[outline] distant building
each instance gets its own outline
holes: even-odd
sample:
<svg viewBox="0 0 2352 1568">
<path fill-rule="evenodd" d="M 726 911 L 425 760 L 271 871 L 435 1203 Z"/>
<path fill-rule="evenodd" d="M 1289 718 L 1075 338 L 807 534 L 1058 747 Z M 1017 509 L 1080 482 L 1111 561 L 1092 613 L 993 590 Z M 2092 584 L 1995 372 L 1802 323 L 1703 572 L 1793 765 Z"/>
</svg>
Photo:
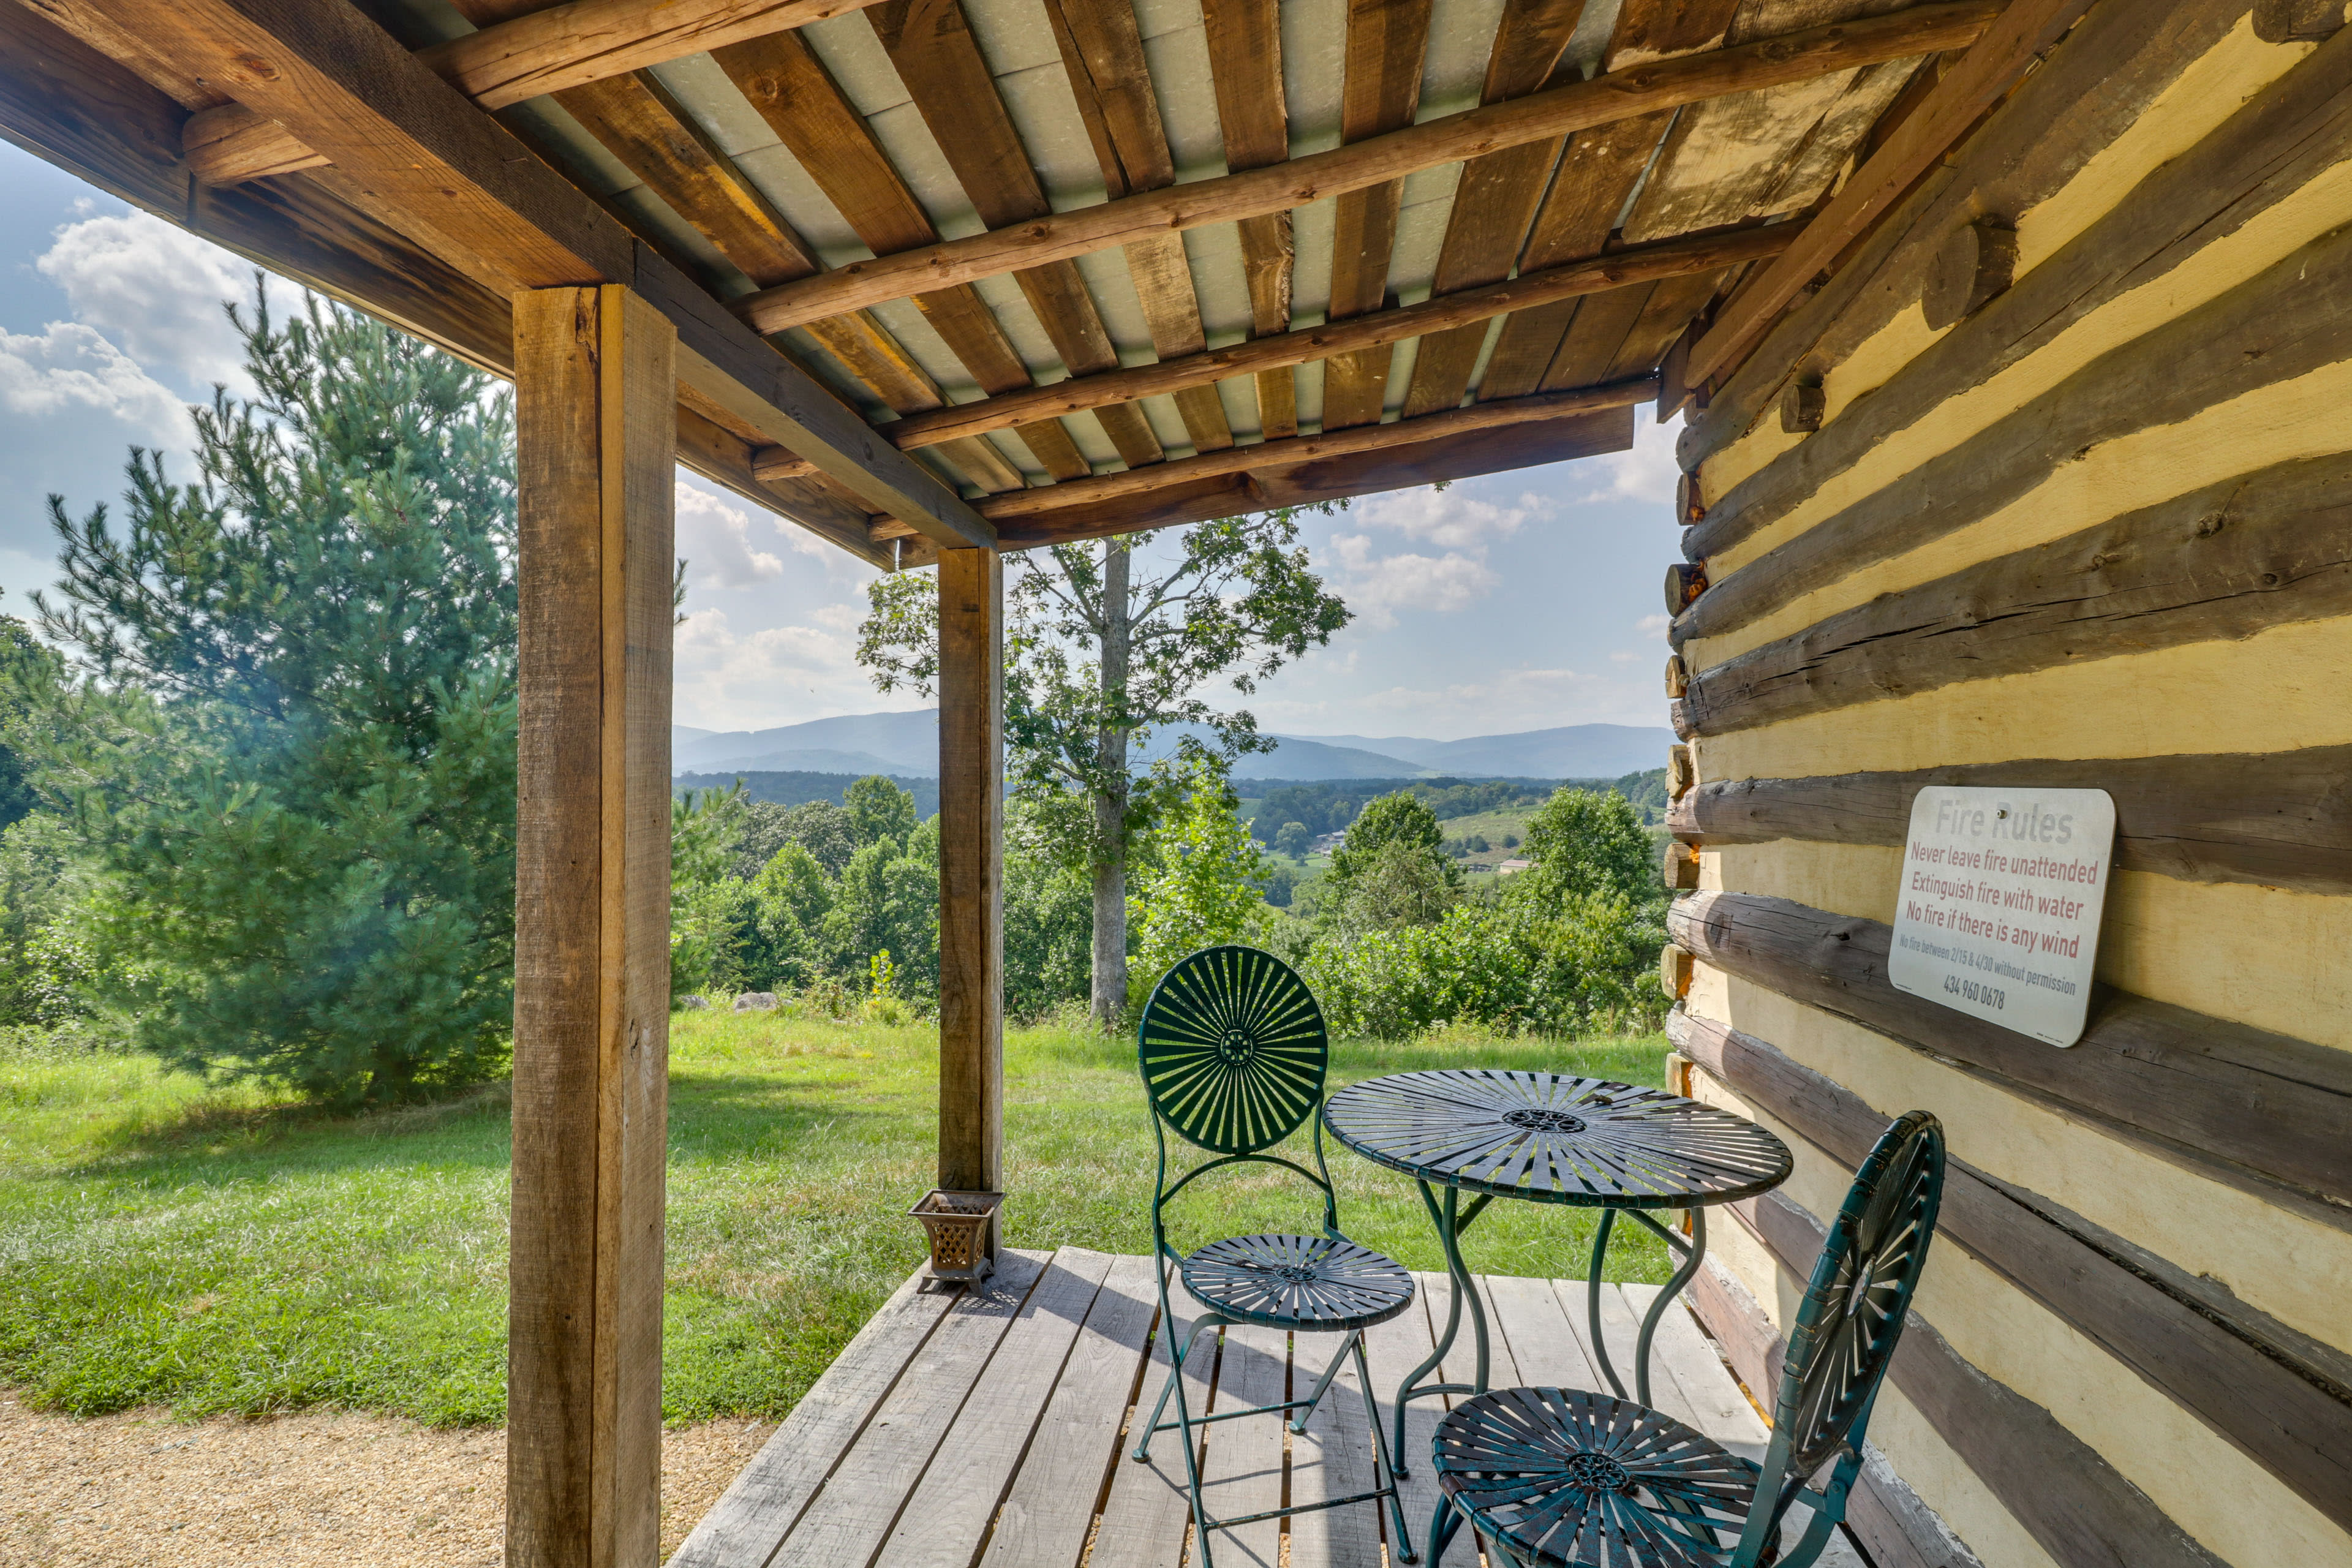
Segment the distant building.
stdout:
<svg viewBox="0 0 2352 1568">
<path fill-rule="evenodd" d="M 1534 861 L 1524 858 L 1512 858 L 1500 861 L 1496 868 L 1496 875 L 1502 877 L 1506 877 L 1532 868 Z"/>
</svg>

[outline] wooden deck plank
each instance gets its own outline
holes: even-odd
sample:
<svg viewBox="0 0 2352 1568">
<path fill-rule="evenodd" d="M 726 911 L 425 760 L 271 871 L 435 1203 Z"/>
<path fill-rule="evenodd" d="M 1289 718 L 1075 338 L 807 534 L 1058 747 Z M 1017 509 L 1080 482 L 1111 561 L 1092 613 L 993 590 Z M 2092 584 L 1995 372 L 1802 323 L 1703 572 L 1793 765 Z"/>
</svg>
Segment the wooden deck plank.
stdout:
<svg viewBox="0 0 2352 1568">
<path fill-rule="evenodd" d="M 970 1568 L 977 1540 L 1007 1495 L 1113 1258 L 1085 1248 L 1058 1249 L 1002 1340 L 892 1530 L 880 1559 L 894 1568 Z"/>
<path fill-rule="evenodd" d="M 1191 1515 L 1185 1466 L 1176 1433 L 1161 1433 L 1154 1442 L 1149 1462 L 1139 1465 L 1129 1458 L 1140 1433 L 1130 1430 L 1122 1445 L 1096 1539 L 1114 1543 L 1111 1553 L 1098 1553 L 1096 1568 L 1177 1568 L 1182 1554 Z M 1155 1332 L 1152 1353 L 1137 1393 L 1136 1426 L 1148 1419 L 1169 1368 L 1169 1340 L 1189 1331 L 1192 1317 L 1182 1310 L 1191 1301 L 1179 1291 L 1171 1293 L 1178 1321 Z M 1208 1411 L 1214 1359 L 1204 1338 L 1202 1352 L 1188 1363 L 1185 1394 L 1194 1412 Z M 1166 1418 L 1173 1419 L 1172 1398 Z"/>
<path fill-rule="evenodd" d="M 1656 1361 L 1672 1371 L 1678 1387 L 1695 1409 L 1698 1429 L 1719 1440 L 1763 1444 L 1769 1440 L 1769 1426 L 1741 1390 L 1712 1344 L 1707 1341 L 1684 1301 L 1664 1313 L 1654 1341 Z M 1663 1288 L 1655 1285 L 1629 1284 L 1621 1288 L 1630 1309 L 1635 1313 L 1645 1312 Z"/>
<path fill-rule="evenodd" d="M 1047 1268 L 1047 1255 L 1007 1249 L 1000 1255 L 993 1276 L 965 1291 L 907 1365 L 907 1370 L 772 1558 L 769 1568 L 857 1568 L 872 1559 L 1030 1292 Z"/>
<path fill-rule="evenodd" d="M 1219 1423 L 1208 1428 L 1202 1477 L 1204 1506 L 1211 1519 L 1239 1517 L 1281 1508 L 1283 1501 L 1286 1417 L 1263 1415 Z M 1238 1324 L 1225 1329 L 1215 1395 L 1215 1410 L 1244 1409 L 1288 1399 L 1290 1335 L 1286 1331 Z M 1279 1568 L 1281 1520 L 1277 1517 L 1214 1532 L 1207 1556 L 1226 1568 Z"/>
<path fill-rule="evenodd" d="M 868 1322 L 671 1562 L 671 1568 L 1076 1568 L 1092 1542 L 1089 1568 L 1175 1568 L 1200 1556 L 1186 1550 L 1190 1511 L 1175 1436 L 1162 1434 L 1147 1466 L 1125 1458 L 1166 1369 L 1151 1260 L 1072 1249 L 1052 1256 L 1007 1250 L 992 1293 L 921 1292 L 913 1278 Z M 1288 1438 L 1278 1416 L 1208 1426 L 1203 1469 L 1213 1515 L 1262 1510 L 1293 1503 L 1367 1490 L 1372 1479 L 1371 1439 L 1352 1367 L 1343 1367 L 1305 1436 Z M 1583 1281 L 1478 1276 L 1492 1331 L 1489 1385 L 1596 1386 L 1583 1321 Z M 1746 1455 L 1760 1458 L 1767 1428 L 1684 1305 L 1663 1317 L 1656 1340 L 1654 1394 L 1661 1408 Z M 1275 1520 L 1213 1536 L 1209 1555 L 1224 1568 L 1381 1568 L 1391 1531 L 1384 1506 L 1358 1504 L 1289 1516 L 1286 1529 Z M 1230 1329 L 1221 1357 L 1203 1352 L 1188 1381 L 1194 1410 L 1269 1403 L 1309 1389 L 1339 1336 L 1305 1335 L 1293 1352 L 1276 1331 Z M 1450 1300 L 1447 1278 L 1420 1274 L 1413 1308 L 1365 1335 L 1377 1405 L 1389 1422 L 1399 1381 L 1428 1353 Z M 1409 1416 L 1402 1506 L 1422 1558 L 1437 1494 L 1430 1458 L 1433 1435 L 1452 1397 L 1415 1401 Z M 1602 1331 L 1622 1370 L 1655 1286 L 1604 1287 Z M 1473 1340 L 1466 1321 L 1440 1376 L 1470 1377 Z M 1822 1559 L 1832 1568 L 1865 1568 L 1843 1535 Z M 1459 1537 L 1447 1559 L 1458 1568 L 1474 1561 Z"/>
<path fill-rule="evenodd" d="M 1369 1490 L 1374 1480 L 1372 1437 L 1352 1356 L 1349 1358 L 1308 1421 L 1307 1432 L 1290 1438 L 1290 1501 L 1294 1506 Z M 1353 1568 L 1379 1563 L 1384 1505 L 1376 1501 L 1290 1515 L 1289 1568 Z M 1293 1397 L 1305 1397 L 1329 1361 L 1347 1342 L 1342 1335 L 1311 1334 L 1296 1338 L 1293 1357 Z M 1416 1301 L 1407 1314 L 1421 1312 Z"/>
<path fill-rule="evenodd" d="M 1484 1276 L 1501 1337 L 1509 1343 L 1517 1370 L 1528 1386 L 1593 1389 L 1600 1386 L 1601 1379 L 1567 1321 L 1559 1298 L 1547 1280 L 1522 1278 Z"/>
<path fill-rule="evenodd" d="M 671 1558 L 670 1568 L 761 1568 L 768 1559 L 920 1348 L 958 1299 L 957 1293 L 920 1290 L 925 1277 L 919 1272 L 909 1277 L 864 1325 Z"/>
<path fill-rule="evenodd" d="M 989 1539 L 980 1568 L 1073 1568 L 1080 1557 L 1112 1467 L 1120 1461 L 1120 1440 L 1129 1404 L 1138 1395 L 1139 1373 L 1158 1304 L 1150 1258 L 1125 1256 L 1115 1258 L 1091 1307 Z M 1156 1396 L 1156 1388 L 1145 1388 L 1141 1397 Z"/>
<path fill-rule="evenodd" d="M 1395 1398 L 1403 1377 L 1428 1355 L 1433 1344 L 1432 1322 L 1443 1323 L 1444 1302 L 1440 1301 L 1433 1316 L 1424 1293 L 1419 1293 L 1410 1310 L 1366 1331 L 1366 1346 L 1379 1417 L 1384 1433 L 1394 1434 Z M 1407 1467 L 1400 1499 L 1414 1549 L 1425 1563 L 1426 1531 L 1438 1497 L 1432 1458 L 1434 1432 L 1446 1406 L 1440 1397 L 1415 1399 L 1408 1408 L 1404 1452 L 1398 1456 Z M 1383 1540 L 1388 1540 L 1389 1521 L 1384 1508 L 1381 1521 Z M 1398 1556 L 1391 1541 L 1388 1559 L 1394 1563 Z"/>
</svg>

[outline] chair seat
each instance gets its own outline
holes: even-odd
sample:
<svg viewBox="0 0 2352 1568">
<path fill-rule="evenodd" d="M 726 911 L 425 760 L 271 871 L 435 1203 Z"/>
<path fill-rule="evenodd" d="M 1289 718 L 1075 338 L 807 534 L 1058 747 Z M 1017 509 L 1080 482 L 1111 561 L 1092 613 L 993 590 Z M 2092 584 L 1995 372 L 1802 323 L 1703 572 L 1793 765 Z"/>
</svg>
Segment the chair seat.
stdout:
<svg viewBox="0 0 2352 1568">
<path fill-rule="evenodd" d="M 1717 1568 L 1746 1521 L 1759 1479 L 1759 1468 L 1682 1423 L 1640 1405 L 1580 1390 L 1515 1387 L 1472 1397 L 1443 1418 L 1435 1436 L 1434 1458 L 1439 1485 L 1483 1533 L 1525 1562 L 1601 1568 Z"/>
<path fill-rule="evenodd" d="M 1412 1301 L 1414 1286 L 1409 1272 L 1390 1258 L 1355 1244 L 1320 1236 L 1255 1235 L 1216 1241 L 1183 1258 L 1180 1274 L 1187 1289 L 1202 1305 L 1235 1321 L 1278 1328 L 1343 1331 L 1365 1328 L 1398 1315 Z"/>
</svg>

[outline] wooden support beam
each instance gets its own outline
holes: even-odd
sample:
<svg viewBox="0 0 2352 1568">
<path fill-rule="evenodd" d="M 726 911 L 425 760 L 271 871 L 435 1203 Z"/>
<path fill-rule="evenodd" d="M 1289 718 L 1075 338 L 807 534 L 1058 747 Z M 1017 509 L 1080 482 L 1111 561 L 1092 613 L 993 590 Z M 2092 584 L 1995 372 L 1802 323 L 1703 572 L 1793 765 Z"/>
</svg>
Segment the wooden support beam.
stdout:
<svg viewBox="0 0 2352 1568">
<path fill-rule="evenodd" d="M 1668 827 L 1679 838 L 1700 845 L 1743 845 L 1786 839 L 1897 847 L 1906 843 L 1912 800 L 1921 788 L 1952 786 L 2006 788 L 2102 788 L 2113 795 L 2116 816 L 2114 868 L 2203 882 L 2232 882 L 2335 896 L 2352 895 L 2352 797 L 2343 785 L 2352 775 L 2352 745 L 2305 747 L 2270 754 L 2217 753 L 2076 759 L 2032 759 L 1921 770 L 1706 782 L 1677 797 L 1668 810 Z"/>
<path fill-rule="evenodd" d="M 417 58 L 486 110 L 627 76 L 647 66 L 789 30 L 871 5 L 878 0 L 571 0 L 480 27 L 476 32 L 417 51 Z M 262 111 L 245 106 L 241 100 L 212 109 L 188 150 L 200 178 L 214 183 L 232 183 L 331 162 Z"/>
<path fill-rule="evenodd" d="M 1706 333 L 1694 344 L 1686 374 L 1693 385 L 1717 376 L 1763 334 L 1803 289 L 1896 205 L 2083 16 L 2093 0 L 2014 0 L 1886 142 L 1857 170 L 1809 227 L 1805 244 L 1787 253 L 1727 304 Z"/>
<path fill-rule="evenodd" d="M 1565 138 L 1553 138 L 1483 156 L 1465 163 L 1448 217 L 1432 286 L 1433 294 L 1444 295 L 1505 279 L 1518 261 L 1529 229 L 1551 180 Z M 1582 0 L 1507 0 L 1492 43 L 1480 101 L 1489 103 L 1524 96 L 1546 85 L 1582 15 Z M 1458 405 L 1467 393 L 1469 379 L 1487 331 L 1475 324 L 1433 336 L 1419 346 L 1402 412 L 1409 417 Z"/>
<path fill-rule="evenodd" d="M 2341 1134 L 2352 1113 L 2352 1054 L 2120 992 L 2103 992 L 2079 1044 L 2064 1051 L 1895 989 L 1885 976 L 1890 927 L 1760 895 L 1702 891 L 1672 905 L 1666 921 L 1675 941 L 1715 966 L 2099 1121 L 2218 1180 L 2254 1178 L 2266 1195 L 2306 1214 L 2334 1210 L 2331 1225 L 2352 1226 L 2352 1148 Z"/>
<path fill-rule="evenodd" d="M 420 51 L 425 63 L 484 109 L 494 109 L 734 43 L 860 10 L 876 0 L 571 0 Z"/>
<path fill-rule="evenodd" d="M 810 458 L 821 470 L 876 507 L 920 521 L 928 536 L 950 543 L 987 545 L 990 529 L 946 484 L 878 438 L 865 419 L 747 330 L 712 295 L 683 276 L 345 0 L 89 0 L 91 7 L 194 77 L 222 85 L 333 160 L 335 166 L 305 174 L 397 232 L 411 235 L 478 285 L 503 296 L 518 289 L 610 282 L 628 284 L 669 318 L 679 332 L 679 380 L 742 415 L 750 426 Z"/>
<path fill-rule="evenodd" d="M 1723 94 L 1790 82 L 1970 43 L 2002 12 L 1996 0 L 1947 0 L 1885 16 L 1812 29 L 1764 42 L 1644 66 L 1442 118 L 1282 163 L 1153 191 L 870 261 L 746 297 L 737 307 L 760 329 L 772 331 L 919 292 L 1077 257 L 1184 229 L 1281 212 L 1328 196 L 1369 189 L 1414 172 Z"/>
<path fill-rule="evenodd" d="M 1282 59 L 1278 0 L 1203 0 L 1203 20 L 1227 166 L 1234 172 L 1277 164 L 1289 157 L 1288 122 Z M 1236 226 L 1251 305 L 1253 336 L 1264 337 L 1286 333 L 1291 326 L 1295 248 L 1290 215 L 1283 213 L 1244 219 Z M 1273 439 L 1297 434 L 1295 372 L 1288 366 L 1257 373 L 1255 383 L 1263 438 Z"/>
<path fill-rule="evenodd" d="M 1796 237 L 1794 225 L 1776 225 L 1713 237 L 1665 242 L 1521 276 L 1510 281 L 1342 321 L 1255 339 L 1184 358 L 1072 378 L 1024 392 L 960 405 L 896 421 L 880 432 L 904 450 L 1238 376 L 1304 364 L 1356 350 L 1402 341 L 1537 305 L 1657 279 L 1706 273 L 1778 253 Z"/>
<path fill-rule="evenodd" d="M 1175 168 L 1131 0 L 1047 0 L 1047 11 L 1076 101 L 1091 135 L 1109 197 L 1166 187 L 1175 182 Z M 1170 233 L 1129 244 L 1126 265 L 1157 353 L 1163 359 L 1198 353 L 1207 345 L 1187 251 L 1181 234 Z M 1233 434 L 1214 387 L 1199 385 L 1177 393 L 1173 400 L 1195 450 L 1209 451 L 1232 446 Z"/>
<path fill-rule="evenodd" d="M 1402 131 L 1412 123 L 1417 111 L 1432 15 L 1432 0 L 1348 0 L 1339 128 L 1343 143 L 1358 143 Z M 1384 305 L 1403 187 L 1403 171 L 1394 171 L 1377 183 L 1336 193 L 1327 318 L 1339 321 L 1376 312 Z M 1324 364 L 1320 424 L 1326 431 L 1378 423 L 1382 416 L 1391 351 L 1385 345 L 1335 355 Z"/>
<path fill-rule="evenodd" d="M 946 550 L 940 554 L 938 584 L 940 775 L 940 1094 L 938 1182 L 943 1189 L 1002 1191 L 1003 1068 L 1003 563 L 992 550 Z M 1000 1238 L 992 1230 L 989 1241 L 992 1258 Z"/>
<path fill-rule="evenodd" d="M 630 1568 L 656 1561 L 658 1547 L 667 1045 L 675 354 L 673 325 L 627 289 L 613 286 L 525 291 L 515 299 L 520 630 L 507 1542 L 512 1568 Z"/>
<path fill-rule="evenodd" d="M 1051 216 L 1052 206 L 958 0 L 883 0 L 867 13 L 872 26 L 982 221 L 990 230 L 1019 226 Z M 1074 262 L 1064 260 L 1015 271 L 1014 279 L 1070 374 L 1082 376 L 1118 368 L 1118 357 L 1088 287 Z M 1133 467 L 1160 459 L 1163 451 L 1140 409 L 1123 405 L 1097 409 L 1096 418 L 1123 461 Z"/>
<path fill-rule="evenodd" d="M 992 521 L 1055 516 L 1200 479 L 1412 446 L 1453 436 L 1631 406 L 1655 396 L 1656 380 L 1645 377 L 1591 388 L 1475 405 L 1421 417 L 1234 447 L 1150 466 L 992 497 L 977 503 L 982 513 Z M 873 529 L 877 541 L 912 532 L 896 520 L 880 520 Z"/>
<path fill-rule="evenodd" d="M 1633 418 L 1629 405 L 1457 432 L 1335 456 L 1310 457 L 1234 473 L 1210 473 L 1084 506 L 1006 520 L 998 531 L 1004 548 L 1018 549 L 1106 537 L 1284 506 L 1303 505 L 1413 486 L 1424 485 L 1628 449 L 1633 444 Z M 1443 429 L 1433 416 L 1412 424 Z M 1398 426 L 1385 424 L 1377 430 L 1392 433 Z"/>
</svg>

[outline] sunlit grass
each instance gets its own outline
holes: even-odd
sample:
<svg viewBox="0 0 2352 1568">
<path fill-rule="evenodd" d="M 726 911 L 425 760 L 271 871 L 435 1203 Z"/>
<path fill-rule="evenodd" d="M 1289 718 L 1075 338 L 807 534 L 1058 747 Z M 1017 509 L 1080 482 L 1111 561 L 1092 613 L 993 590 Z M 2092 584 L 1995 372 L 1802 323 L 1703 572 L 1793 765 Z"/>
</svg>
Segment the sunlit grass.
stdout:
<svg viewBox="0 0 2352 1568">
<path fill-rule="evenodd" d="M 0 1374 L 34 1403 L 87 1414 L 157 1403 L 190 1415 L 329 1405 L 398 1413 L 437 1424 L 494 1423 L 502 1416 L 509 1134 L 503 1088 L 358 1118 L 331 1116 L 249 1087 L 213 1089 L 138 1058 L 19 1044 L 0 1048 Z M 932 1184 L 937 1107 L 935 1030 L 753 1014 L 686 1014 L 673 1021 L 665 1408 L 672 1420 L 782 1414 L 923 1254 L 919 1230 L 902 1211 Z M 1129 1042 L 1065 1027 L 1008 1035 L 1006 1237 L 1014 1247 L 1147 1251 L 1153 1144 Z M 1454 1033 L 1408 1046 L 1346 1045 L 1335 1050 L 1333 1085 L 1405 1068 L 1472 1064 L 1559 1070 L 1656 1085 L 1665 1047 L 1659 1037 L 1566 1044 Z M 1333 1146 L 1327 1152 L 1349 1232 L 1420 1269 L 1443 1267 L 1436 1242 L 1412 1184 Z M 1580 1273 L 1589 1222 L 1577 1212 L 1512 1202 L 1493 1205 L 1465 1243 L 1472 1268 L 1507 1274 Z M 1182 1208 L 1178 1241 L 1317 1222 L 1312 1193 L 1296 1181 L 1234 1172 Z M 1662 1279 L 1663 1249 L 1620 1241 L 1612 1274 Z"/>
</svg>

